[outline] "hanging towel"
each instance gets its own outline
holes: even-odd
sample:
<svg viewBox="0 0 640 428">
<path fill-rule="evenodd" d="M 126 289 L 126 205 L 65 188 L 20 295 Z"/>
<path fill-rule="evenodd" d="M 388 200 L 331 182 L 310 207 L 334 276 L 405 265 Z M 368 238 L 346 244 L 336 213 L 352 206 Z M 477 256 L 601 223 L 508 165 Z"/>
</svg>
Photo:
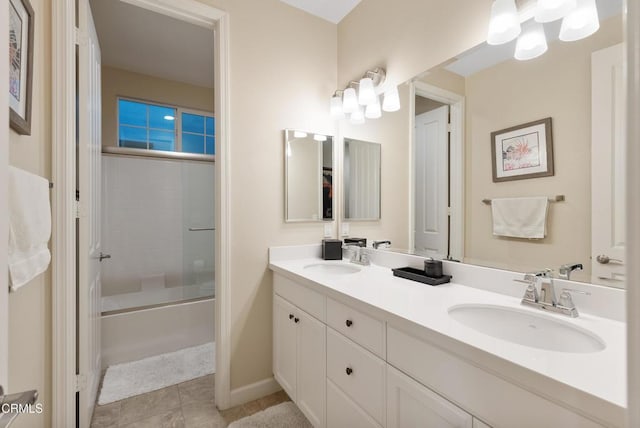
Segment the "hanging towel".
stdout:
<svg viewBox="0 0 640 428">
<path fill-rule="evenodd" d="M 548 209 L 548 197 L 530 197 L 528 198 L 501 198 L 492 200 L 493 234 L 497 236 L 536 239 L 543 239 L 546 235 L 546 221 Z"/>
<path fill-rule="evenodd" d="M 51 213 L 48 180 L 15 167 L 9 167 L 8 185 L 9 205 L 9 235 L 8 258 L 10 285 L 12 292 L 45 271 L 50 263 L 51 255 L 47 245 L 51 235 Z"/>
</svg>

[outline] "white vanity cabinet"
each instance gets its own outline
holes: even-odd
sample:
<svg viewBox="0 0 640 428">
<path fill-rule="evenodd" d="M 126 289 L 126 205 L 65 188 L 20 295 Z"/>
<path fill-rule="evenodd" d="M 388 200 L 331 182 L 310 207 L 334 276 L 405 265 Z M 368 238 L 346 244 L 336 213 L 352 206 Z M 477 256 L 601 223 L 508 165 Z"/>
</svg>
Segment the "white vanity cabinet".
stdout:
<svg viewBox="0 0 640 428">
<path fill-rule="evenodd" d="M 325 427 L 326 371 L 326 325 L 299 307 L 294 305 L 278 294 L 274 294 L 273 309 L 273 372 L 276 379 L 313 425 L 317 428 Z M 325 299 L 320 295 L 316 295 L 318 299 Z"/>
</svg>

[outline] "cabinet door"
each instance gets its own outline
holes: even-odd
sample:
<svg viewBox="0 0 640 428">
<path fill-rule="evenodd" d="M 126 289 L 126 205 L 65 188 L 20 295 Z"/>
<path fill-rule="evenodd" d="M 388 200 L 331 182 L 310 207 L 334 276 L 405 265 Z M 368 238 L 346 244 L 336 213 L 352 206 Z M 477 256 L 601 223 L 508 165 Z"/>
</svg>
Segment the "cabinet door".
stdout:
<svg viewBox="0 0 640 428">
<path fill-rule="evenodd" d="M 327 389 L 327 428 L 380 428 L 380 425 L 354 402 L 330 380 L 326 379 Z"/>
<path fill-rule="evenodd" d="M 431 428 L 473 428 L 472 416 L 427 388 L 407 376 L 391 366 L 387 364 L 387 428 L 416 428 L 420 427 Z"/>
<path fill-rule="evenodd" d="M 274 295 L 273 312 L 273 372 L 275 378 L 287 393 L 293 401 L 296 401 L 296 384 L 297 342 L 297 325 L 294 320 L 299 317 L 295 307 L 276 295 Z"/>
<path fill-rule="evenodd" d="M 325 427 L 325 401 L 326 395 L 325 391 L 326 363 L 326 326 L 322 323 L 304 312 L 299 310 L 300 317 L 297 326 L 298 342 L 297 365 L 297 396 L 296 403 L 315 428 Z"/>
</svg>

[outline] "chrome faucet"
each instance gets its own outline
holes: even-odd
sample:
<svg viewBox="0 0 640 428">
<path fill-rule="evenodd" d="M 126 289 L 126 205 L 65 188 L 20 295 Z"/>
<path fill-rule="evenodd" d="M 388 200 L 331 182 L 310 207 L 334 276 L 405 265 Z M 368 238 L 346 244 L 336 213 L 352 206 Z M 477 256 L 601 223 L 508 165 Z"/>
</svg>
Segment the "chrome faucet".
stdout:
<svg viewBox="0 0 640 428">
<path fill-rule="evenodd" d="M 583 270 L 583 265 L 580 263 L 568 263 L 570 264 L 565 264 L 559 267 L 559 278 L 562 279 L 570 280 L 570 277 L 573 271 L 578 270 Z"/>
<path fill-rule="evenodd" d="M 589 295 L 591 293 L 573 289 L 563 288 L 558 300 L 556 297 L 554 283 L 554 279 L 551 274 L 552 272 L 549 268 L 542 271 L 524 274 L 524 280 L 515 279 L 514 281 L 528 284 L 521 302 L 522 305 L 530 306 L 572 317 L 578 317 L 579 314 L 570 294 L 571 292 Z M 540 282 L 540 292 L 536 285 Z"/>
<path fill-rule="evenodd" d="M 374 249 L 378 249 L 380 245 L 386 244 L 387 245 L 391 245 L 391 241 L 387 240 L 384 240 L 380 241 L 374 241 L 373 240 L 372 245 Z"/>
<path fill-rule="evenodd" d="M 369 265 L 370 263 L 369 256 L 365 249 L 358 244 L 345 244 L 342 248 L 351 252 L 350 262 L 361 265 Z"/>
</svg>

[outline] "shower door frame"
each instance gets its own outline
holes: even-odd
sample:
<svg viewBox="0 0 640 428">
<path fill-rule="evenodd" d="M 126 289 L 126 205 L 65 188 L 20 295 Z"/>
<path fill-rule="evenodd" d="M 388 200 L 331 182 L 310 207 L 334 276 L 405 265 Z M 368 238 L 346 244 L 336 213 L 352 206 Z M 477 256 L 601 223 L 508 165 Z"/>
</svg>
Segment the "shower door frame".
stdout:
<svg viewBox="0 0 640 428">
<path fill-rule="evenodd" d="M 52 324 L 52 426 L 76 426 L 75 399 L 79 384 L 75 370 L 76 348 L 76 262 L 75 221 L 77 208 L 75 204 L 76 176 L 75 144 L 76 138 L 75 122 L 76 118 L 75 89 L 76 73 L 75 67 L 76 43 L 83 43 L 76 29 L 76 13 L 75 0 L 58 0 L 52 7 L 52 160 L 53 180 L 56 185 L 53 201 L 53 216 L 54 222 L 52 248 L 53 258 Z M 212 30 L 215 67 L 214 73 L 215 109 L 217 118 L 216 135 L 217 150 L 216 161 L 216 230 L 216 297 L 215 301 L 216 361 L 215 402 L 219 409 L 230 408 L 230 346 L 231 334 L 230 311 L 230 173 L 229 169 L 230 131 L 229 85 L 230 73 L 229 48 L 229 13 L 195 0 L 122 0 L 134 5 L 208 28 Z"/>
</svg>

